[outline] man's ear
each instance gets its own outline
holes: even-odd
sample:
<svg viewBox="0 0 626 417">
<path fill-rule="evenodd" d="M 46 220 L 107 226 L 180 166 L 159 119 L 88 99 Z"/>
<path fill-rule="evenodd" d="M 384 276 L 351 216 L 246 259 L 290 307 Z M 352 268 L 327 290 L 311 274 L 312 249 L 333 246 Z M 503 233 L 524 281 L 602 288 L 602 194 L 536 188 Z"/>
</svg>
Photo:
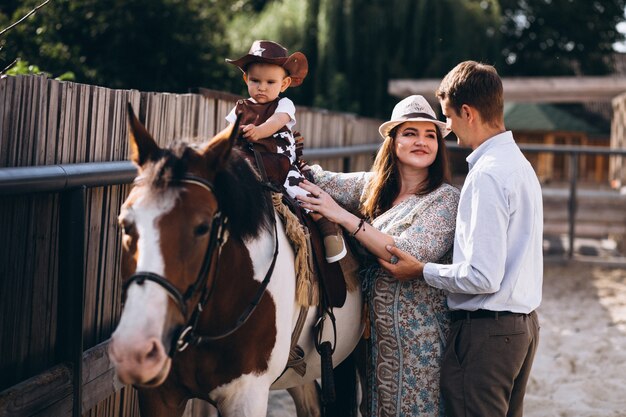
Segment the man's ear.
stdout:
<svg viewBox="0 0 626 417">
<path fill-rule="evenodd" d="M 292 82 L 292 78 L 290 76 L 286 76 L 282 81 L 281 86 L 281 90 L 279 91 L 283 92 L 290 86 Z"/>
<path fill-rule="evenodd" d="M 248 81 L 247 72 L 246 74 L 244 71 L 243 76 L 244 81 L 247 85 Z"/>
<path fill-rule="evenodd" d="M 464 103 L 461 107 L 460 112 L 460 116 L 468 121 L 472 121 L 475 119 L 476 113 L 476 109 Z"/>
</svg>

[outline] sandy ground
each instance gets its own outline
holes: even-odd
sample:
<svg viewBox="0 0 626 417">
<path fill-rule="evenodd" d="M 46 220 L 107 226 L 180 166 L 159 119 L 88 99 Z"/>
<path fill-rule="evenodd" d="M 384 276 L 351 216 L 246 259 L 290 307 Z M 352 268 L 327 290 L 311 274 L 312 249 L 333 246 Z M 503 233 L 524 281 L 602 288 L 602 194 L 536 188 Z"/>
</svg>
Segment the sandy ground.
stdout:
<svg viewBox="0 0 626 417">
<path fill-rule="evenodd" d="M 545 268 L 544 299 L 539 311 L 541 330 L 540 342 L 527 392 L 524 416 L 529 417 L 591 417 L 626 416 L 626 267 L 605 267 L 576 263 L 565 266 L 547 263 Z M 291 399 L 285 391 L 271 393 L 268 415 L 272 417 L 292 417 L 296 414 Z"/>
<path fill-rule="evenodd" d="M 533 368 L 525 402 L 526 410 L 525 415 L 531 417 L 585 417 L 626 416 L 626 268 L 610 268 L 587 265 L 574 264 L 567 267 L 547 265 L 545 269 L 544 300 L 539 310 L 541 330 L 540 344 Z"/>
</svg>

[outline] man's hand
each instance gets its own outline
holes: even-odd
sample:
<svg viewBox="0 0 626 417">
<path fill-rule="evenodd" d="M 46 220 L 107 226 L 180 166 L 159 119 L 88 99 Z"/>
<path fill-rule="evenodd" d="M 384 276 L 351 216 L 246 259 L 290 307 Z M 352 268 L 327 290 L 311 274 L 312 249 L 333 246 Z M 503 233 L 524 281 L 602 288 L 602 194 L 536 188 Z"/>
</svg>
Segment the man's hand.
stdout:
<svg viewBox="0 0 626 417">
<path fill-rule="evenodd" d="M 378 261 L 382 268 L 400 281 L 406 281 L 414 279 L 423 278 L 424 263 L 419 261 L 408 253 L 401 250 L 394 246 L 388 245 L 385 247 L 390 254 L 390 259 L 383 259 L 379 258 Z M 396 263 L 389 262 L 391 261 Z"/>
</svg>

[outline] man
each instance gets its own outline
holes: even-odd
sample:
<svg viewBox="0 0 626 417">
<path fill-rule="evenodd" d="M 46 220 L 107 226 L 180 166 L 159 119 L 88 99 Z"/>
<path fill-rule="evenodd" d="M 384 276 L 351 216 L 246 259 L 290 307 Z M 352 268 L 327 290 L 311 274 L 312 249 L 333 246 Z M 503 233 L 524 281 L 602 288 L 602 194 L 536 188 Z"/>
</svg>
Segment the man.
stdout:
<svg viewBox="0 0 626 417">
<path fill-rule="evenodd" d="M 543 274 L 542 244 L 543 224 L 542 194 L 539 182 L 533 169 L 515 143 L 511 132 L 505 130 L 503 114 L 503 90 L 501 80 L 494 67 L 467 60 L 458 65 L 446 75 L 436 93 L 450 129 L 456 134 L 459 144 L 474 150 L 468 157 L 469 171 L 461 192 L 455 235 L 453 263 L 449 265 L 429 263 L 425 264 L 394 247 L 387 248 L 392 255 L 391 262 L 380 259 L 381 265 L 399 279 L 424 279 L 428 284 L 448 291 L 448 305 L 452 312 L 453 322 L 442 363 L 441 386 L 447 412 L 450 416 L 479 417 L 521 417 L 523 413 L 523 399 L 538 341 L 539 326 L 535 309 L 540 305 Z"/>
</svg>

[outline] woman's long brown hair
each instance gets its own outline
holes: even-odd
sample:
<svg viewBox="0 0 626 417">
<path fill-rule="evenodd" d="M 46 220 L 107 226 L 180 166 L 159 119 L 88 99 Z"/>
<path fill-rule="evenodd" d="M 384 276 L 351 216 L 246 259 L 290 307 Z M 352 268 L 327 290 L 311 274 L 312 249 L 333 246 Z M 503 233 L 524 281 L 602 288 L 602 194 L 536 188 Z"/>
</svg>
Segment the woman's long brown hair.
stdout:
<svg viewBox="0 0 626 417">
<path fill-rule="evenodd" d="M 364 216 L 370 219 L 376 218 L 391 208 L 394 200 L 399 194 L 399 180 L 398 161 L 395 151 L 395 137 L 401 124 L 393 128 L 386 137 L 376 156 L 372 169 L 374 176 L 370 183 L 362 201 L 361 211 Z M 428 169 L 428 176 L 416 194 L 421 195 L 427 194 L 438 188 L 441 184 L 450 182 L 450 176 L 447 153 L 445 142 L 438 128 L 436 128 L 438 147 L 436 158 Z"/>
</svg>

